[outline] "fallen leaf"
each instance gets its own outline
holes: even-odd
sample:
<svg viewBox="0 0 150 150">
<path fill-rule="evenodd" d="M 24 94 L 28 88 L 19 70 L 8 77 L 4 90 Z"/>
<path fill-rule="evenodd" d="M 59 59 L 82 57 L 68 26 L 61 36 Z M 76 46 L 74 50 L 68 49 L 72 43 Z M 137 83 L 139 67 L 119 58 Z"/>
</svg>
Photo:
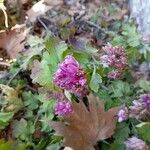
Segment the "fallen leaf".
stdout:
<svg viewBox="0 0 150 150">
<path fill-rule="evenodd" d="M 27 36 L 28 30 L 29 29 L 25 29 L 25 25 L 18 25 L 14 26 L 11 30 L 8 31 L 4 30 L 0 32 L 0 48 L 6 50 L 8 55 L 9 55 L 10 58 L 16 58 L 19 54 L 20 50 L 21 52 L 24 47 L 25 41 L 25 37 Z"/>
<path fill-rule="evenodd" d="M 112 136 L 116 127 L 116 121 L 115 117 L 117 113 L 118 109 L 119 108 L 113 108 L 105 112 L 104 108 L 104 104 L 94 96 L 91 93 L 88 97 L 89 103 L 89 112 L 85 105 L 81 100 L 80 103 L 72 102 L 73 108 L 73 113 L 65 117 L 64 118 L 64 122 L 50 122 L 50 126 L 54 129 L 56 130 L 56 134 L 61 135 L 64 137 L 64 145 L 72 148 L 75 150 L 94 150 L 94 146 L 98 140 L 103 140 L 108 138 Z"/>
</svg>

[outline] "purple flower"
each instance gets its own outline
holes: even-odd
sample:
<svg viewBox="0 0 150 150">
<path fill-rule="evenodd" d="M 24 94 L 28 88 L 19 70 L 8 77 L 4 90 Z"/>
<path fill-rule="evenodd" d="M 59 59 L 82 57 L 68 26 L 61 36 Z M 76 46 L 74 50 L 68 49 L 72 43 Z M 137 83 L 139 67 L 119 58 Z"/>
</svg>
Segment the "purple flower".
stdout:
<svg viewBox="0 0 150 150">
<path fill-rule="evenodd" d="M 117 115 L 118 117 L 118 122 L 120 122 L 124 121 L 128 119 L 128 108 L 126 107 L 122 107 L 119 111 Z"/>
<path fill-rule="evenodd" d="M 116 79 L 120 78 L 127 65 L 127 56 L 124 49 L 121 47 L 115 46 L 114 48 L 111 44 L 107 44 L 104 48 L 103 46 L 103 50 L 105 51 L 105 56 L 104 54 L 101 58 L 102 63 L 106 66 L 113 67 L 111 68 L 115 69 L 108 74 L 108 78 L 112 79 Z"/>
<path fill-rule="evenodd" d="M 141 120 L 150 120 L 150 94 L 142 94 L 138 100 L 135 100 L 133 101 L 133 105 L 129 107 L 130 109 L 130 117 L 135 118 Z"/>
<path fill-rule="evenodd" d="M 71 103 L 68 101 L 62 100 L 64 101 L 58 101 L 55 106 L 55 114 L 59 116 L 64 116 L 69 114 L 73 111 Z"/>
<path fill-rule="evenodd" d="M 143 140 L 136 138 L 138 137 L 133 137 L 131 138 L 130 138 L 126 141 L 125 142 L 126 150 L 148 150 L 148 146 L 147 145 Z"/>
<path fill-rule="evenodd" d="M 150 94 L 144 94 L 140 96 L 140 100 L 138 101 L 141 101 L 146 109 L 149 111 L 150 111 Z"/>
<path fill-rule="evenodd" d="M 68 90 L 75 94 L 79 96 L 84 96 L 84 93 L 86 96 L 85 90 L 86 92 L 86 85 L 87 79 L 85 78 L 85 74 L 81 68 L 79 64 L 73 56 L 69 55 L 67 56 L 66 56 L 65 60 L 60 64 L 58 69 L 54 75 L 54 81 L 56 85 L 66 90 Z"/>
<path fill-rule="evenodd" d="M 102 63 L 103 63 L 110 66 L 115 68 L 118 69 L 124 69 L 127 65 L 127 56 L 124 49 L 122 47 L 114 46 L 114 48 L 111 44 L 107 44 L 104 48 L 103 46 L 103 50 L 104 50 L 106 54 L 101 57 Z"/>
<path fill-rule="evenodd" d="M 142 103 L 140 101 L 136 100 L 135 100 L 131 103 L 133 103 L 133 105 L 129 107 L 130 111 L 130 117 L 132 118 L 141 119 L 142 118 L 141 114 L 142 116 L 142 112 L 144 112 L 144 108 Z"/>
</svg>

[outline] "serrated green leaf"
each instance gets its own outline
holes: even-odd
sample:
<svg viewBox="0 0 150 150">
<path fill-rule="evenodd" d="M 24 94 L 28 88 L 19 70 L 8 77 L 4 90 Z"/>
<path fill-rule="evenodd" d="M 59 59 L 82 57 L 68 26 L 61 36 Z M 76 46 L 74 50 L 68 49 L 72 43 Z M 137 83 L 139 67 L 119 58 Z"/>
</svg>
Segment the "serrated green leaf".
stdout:
<svg viewBox="0 0 150 150">
<path fill-rule="evenodd" d="M 46 41 L 45 46 L 45 47 L 49 53 L 49 54 L 51 58 L 50 57 L 51 61 L 51 64 L 56 64 L 59 62 L 58 53 L 57 55 L 57 51 L 56 47 L 57 49 L 56 45 L 57 46 L 59 42 L 58 39 L 55 38 L 55 37 L 51 37 Z"/>
<path fill-rule="evenodd" d="M 12 125 L 13 131 L 13 136 L 17 138 L 22 135 L 25 131 L 27 127 L 27 121 L 23 119 L 19 120 L 21 121 L 15 120 L 14 121 Z"/>
<path fill-rule="evenodd" d="M 146 141 L 150 142 L 150 131 L 149 133 L 150 129 L 150 123 L 142 123 L 136 126 L 139 134 L 142 138 L 143 139 Z"/>
<path fill-rule="evenodd" d="M 126 140 L 129 136 L 130 132 L 129 125 L 125 123 L 119 123 L 116 128 L 116 133 L 115 131 L 114 137 L 117 141 L 121 142 L 125 141 L 125 138 Z"/>
<path fill-rule="evenodd" d="M 38 97 L 39 99 L 38 95 L 30 93 L 32 92 L 30 91 L 28 92 L 23 92 L 22 94 L 22 98 L 23 96 L 25 107 L 26 105 L 29 110 L 34 110 L 38 108 L 39 101 Z"/>
<path fill-rule="evenodd" d="M 62 41 L 58 43 L 55 47 L 56 50 L 58 55 L 59 61 L 62 61 L 63 57 L 63 53 L 67 50 L 68 46 L 67 45 L 64 41 Z"/>
<path fill-rule="evenodd" d="M 47 115 L 45 116 L 48 116 L 53 113 L 54 103 L 55 105 L 55 100 L 46 100 L 48 101 L 44 101 L 42 105 L 40 106 L 39 113 L 42 114 L 43 113 Z"/>
<path fill-rule="evenodd" d="M 52 77 L 52 73 L 46 61 L 44 60 L 43 60 L 40 62 L 36 60 L 35 62 L 34 60 L 34 66 L 33 66 L 31 75 L 32 81 L 33 83 L 37 83 L 44 87 L 52 89 L 53 88 L 53 84 L 52 80 L 53 81 Z"/>
<path fill-rule="evenodd" d="M 13 112 L 0 112 L 0 130 L 5 128 L 9 123 L 9 122 L 12 118 L 14 114 Z"/>
<path fill-rule="evenodd" d="M 140 80 L 137 82 L 137 86 L 138 85 L 144 90 L 148 92 L 150 91 L 150 81 L 144 80 Z"/>
<path fill-rule="evenodd" d="M 90 81 L 89 87 L 90 85 L 91 90 L 95 91 L 93 92 L 98 92 L 99 88 L 101 82 L 102 84 L 102 79 L 100 75 L 97 73 L 96 74 L 96 69 L 94 66 L 94 70 Z"/>
<path fill-rule="evenodd" d="M 13 131 L 13 135 L 14 137 L 19 138 L 22 140 L 26 140 L 27 139 L 33 134 L 35 129 L 34 130 L 34 126 L 33 123 L 29 121 L 28 123 L 25 119 L 21 119 L 20 121 L 16 120 L 15 119 L 12 125 Z"/>
<path fill-rule="evenodd" d="M 113 81 L 112 84 L 113 82 L 112 87 L 113 93 L 113 97 L 121 97 L 126 95 L 126 96 L 130 94 L 131 91 L 130 86 L 128 83 L 124 82 L 119 80 L 120 81 Z"/>
<path fill-rule="evenodd" d="M 111 144 L 109 150 L 125 150 L 125 145 L 122 143 L 115 141 L 115 142 Z"/>
<path fill-rule="evenodd" d="M 8 121 L 13 117 L 14 113 L 12 112 L 0 112 L 0 121 L 7 122 Z"/>
<path fill-rule="evenodd" d="M 22 108 L 23 104 L 21 98 L 19 98 L 18 93 L 19 95 L 19 91 L 17 89 L 13 89 L 13 88 L 6 85 L 4 85 L 0 84 L 0 88 L 3 92 L 4 96 L 3 97 L 5 101 L 6 103 L 7 101 L 7 106 L 6 104 L 5 108 L 7 111 L 11 111 L 16 112 Z M 12 109 L 9 108 L 12 107 Z"/>
<path fill-rule="evenodd" d="M 41 44 L 42 43 L 44 42 L 42 38 L 40 38 L 37 36 L 30 35 L 27 40 L 27 42 L 30 46 L 30 47 L 34 48 L 32 47 L 39 47 Z"/>
<path fill-rule="evenodd" d="M 50 99 L 52 100 L 47 100 L 43 101 L 43 104 L 41 105 L 38 113 L 40 114 L 41 118 L 41 120 L 40 120 L 42 123 L 42 131 L 46 131 L 46 132 L 52 129 L 49 128 L 49 122 L 52 118 L 53 120 L 54 114 L 54 106 L 56 102 L 57 101 Z"/>
</svg>

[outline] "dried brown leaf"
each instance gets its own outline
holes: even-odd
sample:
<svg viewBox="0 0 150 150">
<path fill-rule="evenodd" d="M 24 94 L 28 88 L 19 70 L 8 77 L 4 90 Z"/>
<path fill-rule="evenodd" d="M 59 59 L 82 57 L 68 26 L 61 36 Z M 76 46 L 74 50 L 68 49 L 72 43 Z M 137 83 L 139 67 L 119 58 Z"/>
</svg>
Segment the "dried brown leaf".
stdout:
<svg viewBox="0 0 150 150">
<path fill-rule="evenodd" d="M 18 55 L 21 50 L 22 52 L 23 47 L 24 49 L 25 39 L 26 35 L 27 37 L 28 30 L 25 30 L 24 25 L 17 25 L 14 27 L 9 31 L 1 31 L 0 34 L 0 48 L 6 50 L 8 55 L 11 57 L 9 58 L 16 58 Z"/>
<path fill-rule="evenodd" d="M 105 112 L 104 108 L 104 104 L 94 96 L 91 93 L 88 98 L 89 102 L 89 112 L 88 110 L 82 101 L 80 101 L 80 103 L 73 102 L 73 111 L 74 111 L 71 115 L 64 117 L 64 122 L 52 122 L 51 121 L 50 126 L 56 130 L 56 134 L 61 135 L 64 137 L 64 145 L 72 148 L 75 150 L 94 150 L 94 146 L 98 140 L 101 140 L 106 139 L 112 136 L 114 132 L 116 125 L 116 121 L 115 117 L 117 113 L 118 109 L 119 108 L 113 108 L 108 111 Z"/>
</svg>

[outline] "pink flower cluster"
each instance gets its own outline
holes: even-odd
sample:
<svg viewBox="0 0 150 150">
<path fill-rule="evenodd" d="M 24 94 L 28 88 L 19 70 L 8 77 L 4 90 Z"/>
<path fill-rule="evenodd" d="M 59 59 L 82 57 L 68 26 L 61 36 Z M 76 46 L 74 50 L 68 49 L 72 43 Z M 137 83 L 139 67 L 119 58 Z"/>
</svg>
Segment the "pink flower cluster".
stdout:
<svg viewBox="0 0 150 150">
<path fill-rule="evenodd" d="M 58 69 L 54 75 L 54 83 L 61 88 L 69 91 L 77 95 L 78 96 L 85 96 L 87 92 L 86 85 L 87 79 L 85 77 L 85 73 L 84 73 L 76 59 L 73 56 L 69 55 L 67 56 L 66 56 L 65 60 L 60 64 Z"/>
<path fill-rule="evenodd" d="M 142 95 L 141 95 L 139 100 L 149 112 L 150 110 L 150 94 L 144 94 Z"/>
<path fill-rule="evenodd" d="M 141 97 L 137 100 L 135 100 L 133 101 L 133 105 L 129 107 L 130 109 L 130 117 L 138 119 L 144 119 L 145 115 L 146 117 L 150 116 L 147 114 L 150 114 L 150 95 L 149 93 L 147 94 L 143 94 L 139 96 Z"/>
<path fill-rule="evenodd" d="M 126 150 L 148 150 L 148 146 L 143 140 L 139 139 L 136 137 L 132 137 L 128 139 L 126 140 L 128 141 L 125 141 Z"/>
<path fill-rule="evenodd" d="M 127 56 L 124 49 L 121 47 L 115 46 L 114 48 L 111 44 L 107 44 L 104 48 L 103 46 L 103 50 L 104 50 L 106 54 L 101 57 L 101 60 L 104 65 L 108 66 L 113 67 L 113 71 L 108 74 L 108 78 L 115 79 L 120 78 L 120 77 L 122 74 L 127 65 Z"/>
<path fill-rule="evenodd" d="M 58 101 L 55 106 L 55 114 L 59 116 L 65 116 L 69 114 L 73 111 L 72 106 L 70 102 L 66 100 L 62 100 L 64 101 Z"/>
<path fill-rule="evenodd" d="M 119 111 L 117 115 L 118 117 L 118 122 L 120 122 L 124 121 L 128 119 L 128 108 L 126 107 L 122 107 Z"/>
</svg>

